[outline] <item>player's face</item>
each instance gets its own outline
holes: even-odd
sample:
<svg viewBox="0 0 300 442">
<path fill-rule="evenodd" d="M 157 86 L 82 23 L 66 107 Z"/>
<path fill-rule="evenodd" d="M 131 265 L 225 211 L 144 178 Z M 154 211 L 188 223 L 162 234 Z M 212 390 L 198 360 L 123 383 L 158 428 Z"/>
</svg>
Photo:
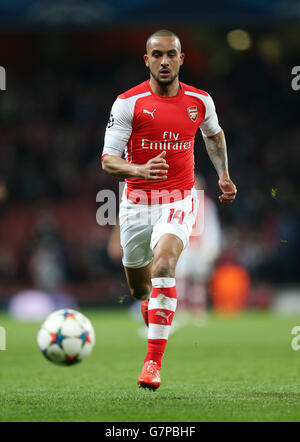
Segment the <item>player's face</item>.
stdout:
<svg viewBox="0 0 300 442">
<path fill-rule="evenodd" d="M 151 39 L 148 45 L 147 52 L 144 56 L 145 64 L 149 69 L 152 76 L 160 85 L 170 85 L 178 76 L 179 71 L 184 59 L 184 55 L 181 51 L 180 43 L 176 37 L 166 36 L 156 36 Z"/>
</svg>

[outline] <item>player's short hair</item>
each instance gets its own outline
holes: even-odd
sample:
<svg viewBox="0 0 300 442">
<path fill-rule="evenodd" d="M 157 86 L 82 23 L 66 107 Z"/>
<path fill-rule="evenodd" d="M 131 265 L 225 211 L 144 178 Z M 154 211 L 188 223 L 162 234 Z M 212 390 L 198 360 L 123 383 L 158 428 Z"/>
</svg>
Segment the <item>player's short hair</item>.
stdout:
<svg viewBox="0 0 300 442">
<path fill-rule="evenodd" d="M 169 36 L 174 37 L 178 40 L 181 50 L 181 42 L 178 36 L 173 32 L 169 30 L 163 29 L 156 31 L 149 36 L 146 42 L 146 52 L 148 51 L 148 47 L 150 42 L 153 37 L 160 36 Z"/>
</svg>

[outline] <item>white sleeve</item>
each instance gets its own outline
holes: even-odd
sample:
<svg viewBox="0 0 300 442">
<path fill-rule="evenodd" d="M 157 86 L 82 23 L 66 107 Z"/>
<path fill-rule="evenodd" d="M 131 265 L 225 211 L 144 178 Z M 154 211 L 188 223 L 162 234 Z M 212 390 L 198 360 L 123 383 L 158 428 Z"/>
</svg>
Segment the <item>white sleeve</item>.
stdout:
<svg viewBox="0 0 300 442">
<path fill-rule="evenodd" d="M 218 118 L 213 100 L 212 100 L 211 96 L 208 95 L 205 99 L 204 103 L 205 103 L 206 110 L 205 117 L 203 121 L 200 126 L 199 126 L 203 136 L 208 136 L 206 137 L 212 136 L 216 134 L 221 131 L 221 127 L 220 127 L 218 122 Z"/>
<path fill-rule="evenodd" d="M 102 155 L 108 154 L 117 156 L 122 157 L 124 150 L 131 135 L 132 129 L 132 111 L 128 105 L 127 100 L 123 99 L 117 98 L 112 107 L 109 120 L 106 129 L 104 141 L 104 146 Z"/>
</svg>

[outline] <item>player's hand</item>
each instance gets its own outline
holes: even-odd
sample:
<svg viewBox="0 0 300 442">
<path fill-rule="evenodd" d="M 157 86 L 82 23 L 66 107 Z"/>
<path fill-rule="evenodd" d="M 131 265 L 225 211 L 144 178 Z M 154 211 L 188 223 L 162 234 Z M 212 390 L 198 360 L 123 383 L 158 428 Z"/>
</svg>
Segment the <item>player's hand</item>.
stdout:
<svg viewBox="0 0 300 442">
<path fill-rule="evenodd" d="M 139 166 L 140 170 L 140 176 L 146 180 L 166 180 L 167 178 L 167 173 L 169 166 L 166 161 L 164 157 L 166 156 L 166 151 L 164 151 L 160 153 L 160 154 L 153 158 L 149 160 L 146 164 Z"/>
<path fill-rule="evenodd" d="M 224 178 L 220 178 L 218 182 L 219 186 L 223 193 L 223 194 L 219 196 L 219 199 L 222 204 L 231 204 L 234 200 L 236 196 L 237 192 L 236 186 L 235 185 L 228 176 Z"/>
</svg>

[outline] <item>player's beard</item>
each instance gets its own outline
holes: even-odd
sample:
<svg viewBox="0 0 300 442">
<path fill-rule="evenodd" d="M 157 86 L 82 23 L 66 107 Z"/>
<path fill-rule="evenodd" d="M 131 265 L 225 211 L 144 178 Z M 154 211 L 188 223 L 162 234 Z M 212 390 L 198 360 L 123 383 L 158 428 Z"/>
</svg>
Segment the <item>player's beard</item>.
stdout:
<svg viewBox="0 0 300 442">
<path fill-rule="evenodd" d="M 162 86 L 166 86 L 171 85 L 178 76 L 178 72 L 174 74 L 171 78 L 167 79 L 161 79 L 157 76 L 150 70 L 150 72 L 153 77 L 157 82 L 158 84 Z"/>
</svg>

